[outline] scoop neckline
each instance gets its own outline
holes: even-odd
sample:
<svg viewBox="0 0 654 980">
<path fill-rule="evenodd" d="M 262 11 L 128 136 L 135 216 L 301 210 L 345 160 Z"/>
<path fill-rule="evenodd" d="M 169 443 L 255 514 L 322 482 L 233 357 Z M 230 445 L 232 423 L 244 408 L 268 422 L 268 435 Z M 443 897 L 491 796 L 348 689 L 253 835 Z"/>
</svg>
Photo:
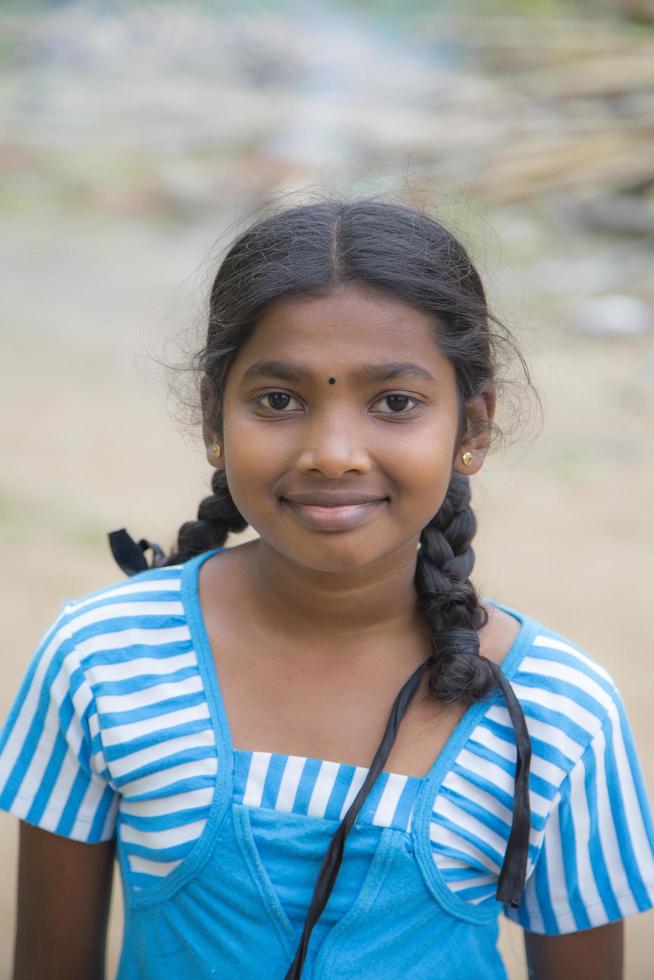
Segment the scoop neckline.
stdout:
<svg viewBox="0 0 654 980">
<path fill-rule="evenodd" d="M 202 565 L 210 558 L 228 549 L 223 547 L 209 550 L 191 559 L 182 566 L 181 587 L 181 600 L 205 689 L 211 722 L 216 736 L 218 760 L 233 777 L 235 753 L 240 752 L 257 752 L 285 758 L 295 757 L 318 763 L 329 763 L 357 768 L 356 764 L 276 752 L 266 749 L 241 749 L 234 746 L 228 718 L 199 597 L 199 575 Z M 423 784 L 422 790 L 428 783 L 440 784 L 449 760 L 456 755 L 483 714 L 502 698 L 499 691 L 468 707 L 450 733 L 428 771 L 421 777 L 382 769 L 386 775 L 415 780 Z M 523 651 L 531 645 L 535 631 L 535 624 L 527 617 L 507 605 L 485 598 L 488 603 L 512 616 L 519 622 L 520 628 L 501 664 L 504 675 L 510 681 L 523 655 Z M 358 766 L 364 770 L 370 767 Z"/>
</svg>

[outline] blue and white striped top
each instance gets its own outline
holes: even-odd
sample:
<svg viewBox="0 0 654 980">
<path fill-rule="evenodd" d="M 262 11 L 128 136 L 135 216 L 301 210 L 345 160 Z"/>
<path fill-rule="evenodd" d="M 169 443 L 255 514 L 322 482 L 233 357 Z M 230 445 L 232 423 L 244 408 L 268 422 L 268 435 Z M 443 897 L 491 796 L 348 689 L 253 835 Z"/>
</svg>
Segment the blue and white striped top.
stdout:
<svg viewBox="0 0 654 980">
<path fill-rule="evenodd" d="M 136 894 L 152 889 L 183 863 L 202 839 L 213 801 L 227 779 L 234 802 L 258 810 L 340 821 L 366 775 L 366 769 L 331 761 L 233 749 L 200 607 L 197 586 L 199 560 L 180 566 L 149 570 L 67 605 L 44 638 L 29 667 L 0 739 L 0 807 L 35 825 L 79 841 L 98 842 L 116 836 L 125 889 Z M 654 828 L 630 729 L 619 694 L 607 673 L 574 645 L 526 617 L 514 613 L 522 629 L 502 665 L 524 709 L 532 741 L 530 858 L 525 896 L 520 908 L 506 913 L 531 931 L 553 935 L 597 926 L 652 907 L 654 896 Z M 498 697 L 469 708 L 424 779 L 392 773 L 381 774 L 358 819 L 359 824 L 413 833 L 424 815 L 424 842 L 440 884 L 460 908 L 491 908 L 510 829 L 516 753 L 512 726 L 504 703 Z"/>
</svg>

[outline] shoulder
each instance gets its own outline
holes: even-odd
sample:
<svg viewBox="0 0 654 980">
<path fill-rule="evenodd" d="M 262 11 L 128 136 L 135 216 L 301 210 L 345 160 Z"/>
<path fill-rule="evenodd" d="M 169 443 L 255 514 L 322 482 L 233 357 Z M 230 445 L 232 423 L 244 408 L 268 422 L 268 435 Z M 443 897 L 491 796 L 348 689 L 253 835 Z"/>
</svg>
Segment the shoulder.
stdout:
<svg viewBox="0 0 654 980">
<path fill-rule="evenodd" d="M 149 569 L 128 579 L 113 583 L 65 603 L 60 614 L 40 645 L 42 658 L 66 663 L 69 674 L 101 664 L 107 666 L 151 651 L 154 657 L 159 649 L 186 638 L 188 634 L 181 595 L 183 566 L 172 566 L 167 568 Z"/>
<path fill-rule="evenodd" d="M 503 606 L 502 610 L 520 619 L 520 629 L 503 663 L 503 667 L 524 712 L 536 754 L 557 759 L 565 773 L 574 766 L 606 725 L 610 725 L 623 711 L 620 695 L 611 675 L 578 643 L 528 616 Z M 498 705 L 491 709 L 491 716 L 503 715 L 504 709 Z"/>
</svg>

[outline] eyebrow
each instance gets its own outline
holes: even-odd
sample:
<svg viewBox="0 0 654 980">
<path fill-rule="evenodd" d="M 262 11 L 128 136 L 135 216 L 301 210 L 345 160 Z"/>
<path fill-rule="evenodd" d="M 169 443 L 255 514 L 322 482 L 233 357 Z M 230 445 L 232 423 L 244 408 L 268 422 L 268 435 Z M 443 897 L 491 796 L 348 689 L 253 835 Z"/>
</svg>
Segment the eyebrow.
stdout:
<svg viewBox="0 0 654 980">
<path fill-rule="evenodd" d="M 393 380 L 399 378 L 412 378 L 417 380 L 435 382 L 433 375 L 423 367 L 413 362 L 393 362 L 380 364 L 365 364 L 355 372 L 355 377 L 362 382 L 380 382 Z M 259 360 L 252 363 L 243 373 L 242 381 L 248 381 L 254 378 L 263 376 L 289 382 L 299 382 L 311 380 L 311 372 L 302 366 L 288 362 L 276 361 L 263 361 Z"/>
</svg>

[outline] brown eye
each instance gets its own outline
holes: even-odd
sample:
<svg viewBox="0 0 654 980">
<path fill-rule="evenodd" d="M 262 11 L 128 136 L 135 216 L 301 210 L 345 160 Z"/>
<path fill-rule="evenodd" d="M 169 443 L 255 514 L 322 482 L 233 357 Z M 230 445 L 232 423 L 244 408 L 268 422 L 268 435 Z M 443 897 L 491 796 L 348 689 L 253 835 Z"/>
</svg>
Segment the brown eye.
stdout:
<svg viewBox="0 0 654 980">
<path fill-rule="evenodd" d="M 419 404 L 418 400 L 407 395 L 399 393 L 386 395 L 375 403 L 375 409 L 387 414 L 407 414 Z"/>
<path fill-rule="evenodd" d="M 278 412 L 283 412 L 289 408 L 295 409 L 299 403 L 295 398 L 286 392 L 282 391 L 271 391 L 260 396 L 255 400 L 263 407 Z"/>
</svg>

